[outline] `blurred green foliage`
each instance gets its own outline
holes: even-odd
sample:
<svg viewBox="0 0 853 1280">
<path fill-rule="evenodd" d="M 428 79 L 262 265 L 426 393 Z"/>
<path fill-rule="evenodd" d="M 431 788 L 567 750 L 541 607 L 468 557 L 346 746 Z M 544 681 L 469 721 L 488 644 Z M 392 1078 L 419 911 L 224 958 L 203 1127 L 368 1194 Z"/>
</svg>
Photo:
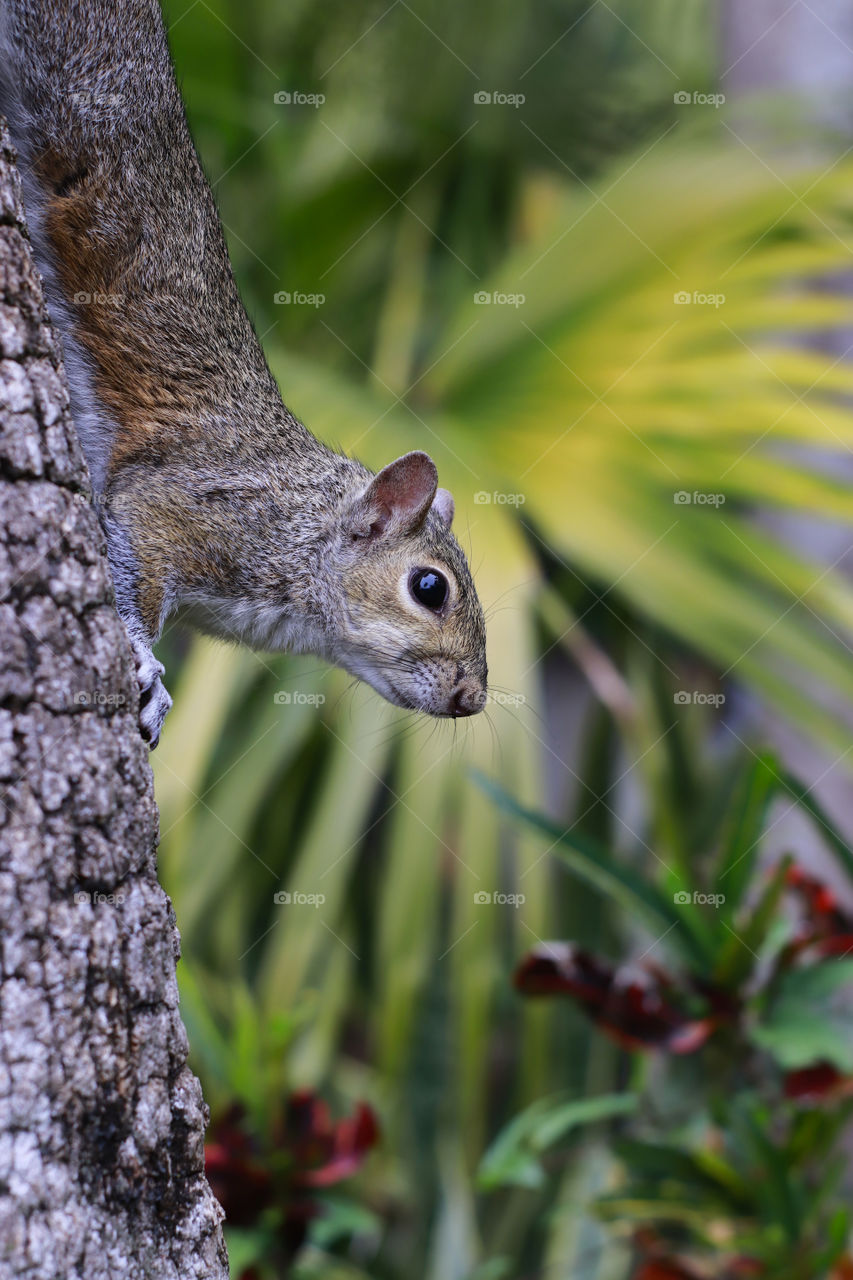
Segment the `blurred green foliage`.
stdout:
<svg viewBox="0 0 853 1280">
<path fill-rule="evenodd" d="M 846 1279 L 853 1264 L 844 1144 L 853 1110 L 853 1062 L 849 1000 L 853 976 L 853 916 L 833 891 L 789 856 L 762 867 L 765 840 L 779 820 L 771 817 L 777 799 L 804 806 L 818 840 L 835 856 L 849 885 L 853 851 L 825 814 L 772 757 L 753 756 L 728 777 L 707 769 L 707 786 L 719 821 L 707 823 L 684 870 L 664 866 L 667 876 L 638 876 L 631 861 L 521 809 L 509 794 L 491 786 L 499 805 L 516 819 L 553 836 L 558 853 L 585 879 L 607 877 L 609 893 L 644 917 L 651 909 L 657 942 L 634 965 L 622 969 L 571 944 L 547 943 L 534 947 L 515 972 L 515 985 L 525 996 L 566 996 L 635 1060 L 634 1092 L 569 1100 L 540 1099 L 509 1124 L 483 1158 L 479 1181 L 483 1190 L 547 1187 L 545 1159 L 576 1125 L 620 1115 L 628 1118 L 609 1149 L 620 1166 L 607 1193 L 596 1201 L 597 1212 L 631 1240 L 634 1256 L 631 1280 L 732 1280 L 754 1276 L 777 1280 Z M 645 1053 L 658 1059 L 643 1071 Z"/>
<path fill-rule="evenodd" d="M 487 716 L 460 726 L 419 724 L 310 660 L 233 651 L 170 629 L 163 644 L 176 702 L 154 760 L 162 822 L 161 861 L 183 936 L 182 991 L 196 1066 L 215 1114 L 239 1097 L 259 1124 L 288 1089 L 310 1085 L 349 1103 L 365 1097 L 380 1115 L 384 1140 L 357 1181 L 357 1198 L 379 1226 L 308 1250 L 300 1275 L 467 1280 L 539 1275 L 622 1280 L 630 1263 L 623 1241 L 604 1233 L 589 1207 L 613 1171 L 612 1155 L 598 1138 L 572 1147 L 547 1204 L 524 1188 L 496 1202 L 478 1189 L 476 1172 L 486 1148 L 516 1115 L 554 1093 L 581 1101 L 625 1088 L 627 1057 L 595 1034 L 576 1010 L 519 1002 L 508 984 L 516 959 L 536 941 L 556 935 L 617 955 L 664 932 L 607 873 L 607 858 L 559 865 L 552 836 L 507 822 L 468 771 L 474 765 L 520 803 L 617 857 L 627 849 L 644 905 L 674 892 L 657 859 L 675 867 L 683 885 L 720 812 L 711 799 L 706 744 L 738 745 L 709 708 L 672 703 L 679 687 L 718 691 L 736 680 L 835 754 L 848 744 L 843 709 L 853 692 L 849 651 L 853 598 L 847 579 L 771 531 L 762 512 L 849 520 L 849 494 L 837 461 L 853 444 L 850 366 L 823 353 L 821 337 L 844 322 L 849 306 L 826 282 L 850 257 L 853 173 L 842 144 L 809 136 L 793 155 L 743 134 L 737 117 L 674 103 L 675 92 L 713 90 L 716 12 L 709 0 L 538 0 L 534 3 L 269 4 L 167 3 L 170 38 L 191 124 L 220 207 L 239 283 L 288 405 L 320 436 L 378 467 L 413 446 L 429 449 L 456 498 L 458 534 L 470 551 L 488 612 L 493 701 Z M 574 708 L 564 686 L 579 669 L 593 693 Z M 524 896 L 517 906 L 476 901 L 480 893 Z M 476 102 L 481 93 L 525 96 L 522 104 Z M 320 106 L 275 100 L 282 95 L 323 95 Z M 477 302 L 480 293 L 513 297 L 517 305 Z"/>
</svg>

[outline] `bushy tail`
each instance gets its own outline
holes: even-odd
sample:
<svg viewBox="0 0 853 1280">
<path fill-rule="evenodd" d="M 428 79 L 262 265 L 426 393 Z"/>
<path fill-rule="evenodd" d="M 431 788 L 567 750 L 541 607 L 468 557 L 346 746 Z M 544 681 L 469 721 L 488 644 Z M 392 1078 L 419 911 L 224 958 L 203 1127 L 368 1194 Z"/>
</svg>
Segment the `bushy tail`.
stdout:
<svg viewBox="0 0 853 1280">
<path fill-rule="evenodd" d="M 185 129 L 182 104 L 174 81 L 161 13 L 155 0 L 26 0 L 4 0 L 0 9 L 0 38 L 2 42 L 2 80 L 0 105 L 26 150 L 28 161 L 56 183 L 69 180 L 77 171 L 120 144 L 144 145 L 145 139 L 172 128 Z"/>
<path fill-rule="evenodd" d="M 197 298 L 210 293 L 213 281 L 228 295 L 234 288 L 213 201 L 194 149 L 173 71 L 158 0 L 0 0 L 0 107 L 18 151 L 27 218 L 52 317 L 61 334 L 75 421 L 97 493 L 103 489 L 115 431 L 116 400 L 163 314 L 180 315 L 173 303 L 175 263 L 184 267 L 183 293 L 192 293 L 195 271 Z M 165 375 L 156 367 L 150 380 L 163 384 Z"/>
</svg>

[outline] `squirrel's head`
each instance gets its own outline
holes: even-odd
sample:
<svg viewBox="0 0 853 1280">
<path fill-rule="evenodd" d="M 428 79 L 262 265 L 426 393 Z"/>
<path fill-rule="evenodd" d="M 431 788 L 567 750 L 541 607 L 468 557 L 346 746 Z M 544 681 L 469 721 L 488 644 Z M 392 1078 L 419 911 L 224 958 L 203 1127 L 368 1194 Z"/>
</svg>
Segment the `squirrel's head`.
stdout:
<svg viewBox="0 0 853 1280">
<path fill-rule="evenodd" d="M 347 498 L 341 510 L 335 549 L 335 580 L 339 584 L 334 661 L 367 682 L 392 703 L 443 718 L 473 715 L 485 706 L 487 689 L 486 640 L 483 614 L 464 553 L 451 532 L 454 504 L 450 493 L 437 487 L 437 470 L 432 460 L 424 452 L 412 452 L 394 461 Z"/>
</svg>

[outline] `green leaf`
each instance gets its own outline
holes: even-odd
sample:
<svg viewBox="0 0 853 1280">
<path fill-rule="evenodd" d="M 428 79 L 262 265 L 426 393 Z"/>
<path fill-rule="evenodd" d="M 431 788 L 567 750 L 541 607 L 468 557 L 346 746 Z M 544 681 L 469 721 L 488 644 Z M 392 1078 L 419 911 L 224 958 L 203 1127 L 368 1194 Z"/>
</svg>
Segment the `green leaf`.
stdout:
<svg viewBox="0 0 853 1280">
<path fill-rule="evenodd" d="M 633 1176 L 651 1182 L 679 1183 L 688 1188 L 707 1190 L 713 1187 L 715 1191 L 722 1192 L 728 1197 L 732 1190 L 730 1177 L 721 1179 L 716 1169 L 698 1161 L 692 1152 L 666 1143 L 643 1142 L 627 1139 L 614 1143 L 614 1150 L 624 1160 Z"/>
<path fill-rule="evenodd" d="M 811 794 L 813 788 L 807 788 L 789 773 L 782 772 L 780 779 L 787 793 L 791 795 L 799 806 L 811 817 L 831 852 L 835 855 L 844 871 L 849 877 L 853 878 L 853 852 L 849 844 L 829 817 L 821 804 Z"/>
<path fill-rule="evenodd" d="M 772 756 L 764 755 L 747 764 L 735 792 L 722 849 L 715 885 L 725 894 L 725 911 L 729 919 L 733 916 L 750 881 L 760 845 L 770 804 L 779 789 L 778 765 Z"/>
<path fill-rule="evenodd" d="M 544 1150 L 562 1137 L 571 1129 L 579 1125 L 631 1114 L 636 1111 L 639 1100 L 635 1094 L 610 1094 L 596 1097 L 578 1099 L 559 1106 L 542 1118 L 535 1121 L 531 1134 L 530 1141 L 533 1148 L 538 1151 Z"/>
<path fill-rule="evenodd" d="M 268 1233 L 262 1229 L 239 1228 L 226 1226 L 226 1236 L 231 1274 L 237 1276 L 244 1270 L 263 1259 L 269 1244 Z"/>
<path fill-rule="evenodd" d="M 746 1136 L 753 1151 L 756 1169 L 756 1193 L 768 1221 L 782 1230 L 791 1244 L 799 1239 L 802 1208 L 796 1184 L 782 1157 L 783 1153 L 773 1143 L 767 1133 L 767 1125 L 759 1113 L 752 1109 L 743 1111 L 742 1133 Z"/>
<path fill-rule="evenodd" d="M 491 1259 L 482 1265 L 477 1267 L 475 1271 L 469 1274 L 466 1280 L 503 1280 L 511 1274 L 513 1266 L 512 1259 L 507 1257 L 499 1257 Z"/>
<path fill-rule="evenodd" d="M 536 1189 L 544 1183 L 544 1173 L 537 1156 L 576 1127 L 634 1113 L 639 1099 L 633 1094 L 611 1094 L 562 1102 L 551 1098 L 538 1100 L 516 1117 L 496 1138 L 483 1156 L 478 1172 L 478 1186 L 487 1191 L 503 1186 L 514 1185 Z"/>
<path fill-rule="evenodd" d="M 661 891 L 642 873 L 619 861 L 588 837 L 571 830 L 565 830 L 550 819 L 521 805 L 501 786 L 474 769 L 472 775 L 476 783 L 496 802 L 500 809 L 515 820 L 534 828 L 547 837 L 570 869 L 603 893 L 611 897 L 632 915 L 640 917 L 655 936 L 665 937 L 667 944 L 679 949 L 693 961 L 701 963 L 706 959 L 700 936 L 690 928 L 689 917 L 679 911 L 672 898 Z"/>
<path fill-rule="evenodd" d="M 743 919 L 739 917 L 734 928 L 729 928 L 714 971 L 716 980 L 726 985 L 738 984 L 760 963 L 761 950 L 767 948 L 772 938 L 774 928 L 781 923 L 776 916 L 779 903 L 786 886 L 788 871 L 793 861 L 790 857 L 782 858 L 772 873 L 769 881 L 755 904 L 751 906 Z"/>
<path fill-rule="evenodd" d="M 786 974 L 779 983 L 767 1013 L 751 1030 L 752 1039 L 775 1058 L 784 1070 L 795 1070 L 825 1059 L 844 1072 L 853 1071 L 853 1020 L 850 1016 L 850 997 L 853 990 L 853 959 L 828 961 Z"/>
<path fill-rule="evenodd" d="M 309 1238 L 316 1247 L 323 1249 L 329 1249 L 341 1240 L 354 1236 L 371 1237 L 377 1238 L 381 1233 L 382 1226 L 381 1219 L 369 1209 L 351 1200 L 326 1196 L 321 1199 L 322 1211 L 311 1223 L 309 1230 Z"/>
<path fill-rule="evenodd" d="M 485 1192 L 508 1185 L 536 1188 L 544 1183 L 544 1174 L 537 1159 L 527 1148 L 531 1132 L 537 1120 L 547 1112 L 548 1100 L 537 1101 L 513 1119 L 494 1140 L 485 1153 L 480 1163 L 477 1175 L 478 1186 Z"/>
</svg>

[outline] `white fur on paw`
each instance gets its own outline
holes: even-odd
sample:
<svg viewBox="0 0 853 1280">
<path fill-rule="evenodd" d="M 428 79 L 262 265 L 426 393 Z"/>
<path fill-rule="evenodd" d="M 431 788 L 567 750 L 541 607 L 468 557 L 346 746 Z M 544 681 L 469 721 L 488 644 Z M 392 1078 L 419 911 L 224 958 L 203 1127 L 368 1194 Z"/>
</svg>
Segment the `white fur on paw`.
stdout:
<svg viewBox="0 0 853 1280">
<path fill-rule="evenodd" d="M 142 735 L 153 750 L 158 743 L 163 723 L 168 712 L 172 705 L 172 700 L 161 680 L 166 670 L 154 656 L 150 648 L 141 641 L 132 640 L 137 666 L 137 681 L 140 692 L 139 724 Z"/>
</svg>

